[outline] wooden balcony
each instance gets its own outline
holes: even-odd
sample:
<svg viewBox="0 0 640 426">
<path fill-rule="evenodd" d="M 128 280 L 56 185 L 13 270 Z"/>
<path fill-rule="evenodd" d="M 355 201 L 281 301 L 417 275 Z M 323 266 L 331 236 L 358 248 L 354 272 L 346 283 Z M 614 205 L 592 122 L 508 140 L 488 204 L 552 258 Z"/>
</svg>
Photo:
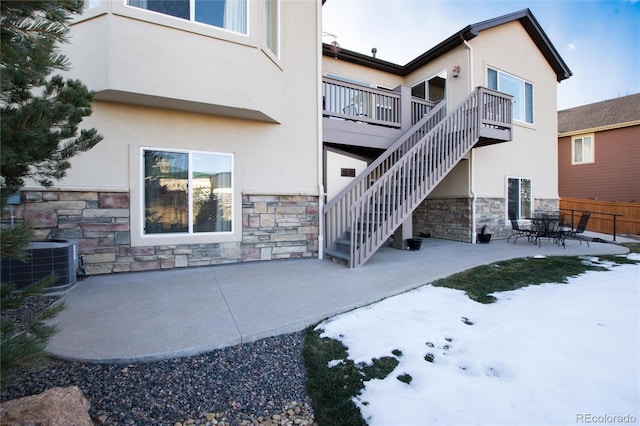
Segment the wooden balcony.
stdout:
<svg viewBox="0 0 640 426">
<path fill-rule="evenodd" d="M 323 121 L 324 141 L 327 142 L 386 149 L 434 107 L 436 103 L 411 97 L 410 88 L 401 86 L 393 90 L 378 89 L 349 83 L 334 79 L 323 77 Z"/>
<path fill-rule="evenodd" d="M 408 130 L 433 109 L 436 103 L 411 96 L 411 88 L 400 86 L 393 90 L 378 89 L 324 77 L 322 81 L 323 86 L 323 124 L 324 142 L 387 149 Z M 510 96 L 488 89 L 482 88 L 483 101 L 482 124 L 477 147 L 511 140 L 511 109 Z"/>
</svg>

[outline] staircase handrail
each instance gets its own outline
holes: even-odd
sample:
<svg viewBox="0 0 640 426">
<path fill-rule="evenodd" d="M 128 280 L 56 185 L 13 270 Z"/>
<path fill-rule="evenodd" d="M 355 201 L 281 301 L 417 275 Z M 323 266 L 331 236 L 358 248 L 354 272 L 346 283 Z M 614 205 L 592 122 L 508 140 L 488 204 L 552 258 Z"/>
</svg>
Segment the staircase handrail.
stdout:
<svg viewBox="0 0 640 426">
<path fill-rule="evenodd" d="M 477 142 L 482 115 L 478 112 L 483 88 L 477 88 L 466 97 L 453 112 L 440 121 L 417 143 L 405 152 L 401 160 L 397 161 L 353 202 L 350 211 L 351 244 L 350 267 L 356 267 L 367 261 L 375 252 L 395 231 L 440 181 Z"/>
<path fill-rule="evenodd" d="M 383 175 L 402 155 L 418 142 L 439 122 L 444 118 L 446 110 L 446 101 L 441 101 L 417 123 L 413 126 L 381 155 L 343 189 L 325 204 L 323 210 L 325 217 L 325 248 L 330 247 L 348 228 L 352 203 L 361 196 L 378 177 Z"/>
</svg>

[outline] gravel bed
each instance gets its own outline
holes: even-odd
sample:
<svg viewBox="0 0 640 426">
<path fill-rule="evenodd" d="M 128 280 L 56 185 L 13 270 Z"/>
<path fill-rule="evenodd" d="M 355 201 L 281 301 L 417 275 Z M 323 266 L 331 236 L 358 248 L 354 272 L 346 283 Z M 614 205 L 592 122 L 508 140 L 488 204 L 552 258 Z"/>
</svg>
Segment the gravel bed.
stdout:
<svg viewBox="0 0 640 426">
<path fill-rule="evenodd" d="M 313 424 L 313 414 L 309 399 L 305 393 L 305 373 L 302 352 L 305 332 L 298 332 L 222 349 L 196 356 L 146 363 L 122 364 L 91 364 L 50 359 L 45 367 L 35 372 L 21 372 L 15 382 L 1 390 L 0 400 L 4 401 L 38 393 L 55 386 L 78 386 L 91 404 L 90 415 L 96 424 L 115 425 L 139 425 L 216 424 L 223 425 L 260 424 Z M 51 303 L 54 297 L 34 298 L 17 310 L 2 311 L 3 318 L 27 318 L 25 311 L 36 311 Z"/>
</svg>

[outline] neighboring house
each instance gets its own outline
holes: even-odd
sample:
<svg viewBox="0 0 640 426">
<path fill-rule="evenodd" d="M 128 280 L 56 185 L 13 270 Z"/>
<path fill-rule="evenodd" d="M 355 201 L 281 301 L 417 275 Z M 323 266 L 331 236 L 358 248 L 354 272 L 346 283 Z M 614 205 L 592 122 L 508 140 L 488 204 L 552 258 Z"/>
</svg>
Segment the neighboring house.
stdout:
<svg viewBox="0 0 640 426">
<path fill-rule="evenodd" d="M 607 201 L 640 202 L 640 93 L 564 110 L 558 112 L 558 184 L 559 196 Z"/>
<path fill-rule="evenodd" d="M 94 112 L 84 125 L 97 128 L 105 139 L 93 149 L 74 158 L 67 177 L 52 188 L 26 187 L 15 214 L 36 224 L 39 237 L 76 239 L 88 274 L 148 270 L 301 257 L 346 256 L 351 266 L 360 265 L 395 233 L 394 245 L 403 249 L 412 233 L 430 233 L 435 237 L 474 242 L 476 231 L 486 223 L 496 238 L 509 234 L 508 214 L 525 217 L 537 209 L 558 208 L 556 158 L 556 84 L 572 75 L 529 10 L 468 26 L 403 67 L 321 43 L 321 1 L 231 0 L 216 3 L 142 0 L 90 0 L 85 14 L 73 23 L 66 51 L 73 67 L 67 75 L 81 80 L 95 93 Z M 365 236 L 342 255 L 334 254 L 352 228 Z M 369 165 L 368 177 L 353 178 Z M 338 194 L 357 186 L 346 199 Z M 397 149 L 381 156 L 393 143 Z"/>
</svg>

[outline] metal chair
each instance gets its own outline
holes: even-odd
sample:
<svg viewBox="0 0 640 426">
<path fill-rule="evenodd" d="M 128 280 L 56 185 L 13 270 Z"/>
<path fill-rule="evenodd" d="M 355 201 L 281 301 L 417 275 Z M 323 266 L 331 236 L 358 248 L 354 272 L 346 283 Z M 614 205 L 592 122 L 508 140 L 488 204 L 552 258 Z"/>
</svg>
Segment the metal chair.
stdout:
<svg viewBox="0 0 640 426">
<path fill-rule="evenodd" d="M 513 232 L 507 239 L 507 243 L 511 239 L 509 238 L 514 237 L 514 245 L 518 238 L 522 236 L 527 236 L 527 240 L 530 241 L 533 232 L 532 229 L 521 226 L 519 222 L 516 218 L 514 214 L 510 213 L 509 216 L 509 220 L 510 220 Z"/>
<path fill-rule="evenodd" d="M 581 216 L 578 224 L 576 228 L 572 229 L 566 230 L 559 232 L 557 237 L 559 242 L 562 241 L 562 246 L 566 248 L 565 243 L 566 238 L 576 239 L 580 241 L 580 245 L 584 240 L 589 248 L 589 243 L 588 239 L 578 234 L 583 234 L 585 230 L 590 217 L 591 212 L 583 212 Z"/>
</svg>

